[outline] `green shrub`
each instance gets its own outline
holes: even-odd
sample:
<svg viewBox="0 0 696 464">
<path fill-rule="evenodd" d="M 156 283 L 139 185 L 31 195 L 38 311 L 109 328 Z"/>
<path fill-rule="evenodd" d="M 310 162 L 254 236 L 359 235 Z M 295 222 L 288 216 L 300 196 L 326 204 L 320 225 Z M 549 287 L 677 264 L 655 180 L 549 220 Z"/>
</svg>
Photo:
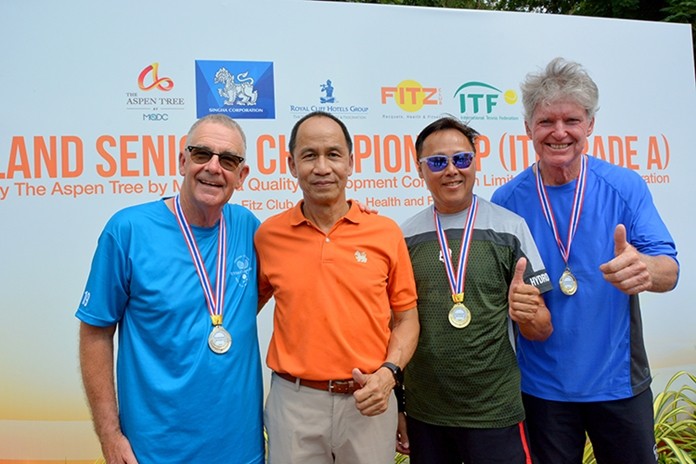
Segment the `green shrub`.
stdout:
<svg viewBox="0 0 696 464">
<path fill-rule="evenodd" d="M 657 447 L 659 464 L 696 464 L 696 376 L 685 371 L 679 371 L 671 377 L 663 391 L 656 395 L 653 406 L 655 421 L 655 436 Z M 583 464 L 592 464 L 596 463 L 589 440 L 588 439 L 585 450 Z M 672 386 L 678 379 L 682 379 L 683 385 L 677 390 L 673 390 Z"/>
</svg>

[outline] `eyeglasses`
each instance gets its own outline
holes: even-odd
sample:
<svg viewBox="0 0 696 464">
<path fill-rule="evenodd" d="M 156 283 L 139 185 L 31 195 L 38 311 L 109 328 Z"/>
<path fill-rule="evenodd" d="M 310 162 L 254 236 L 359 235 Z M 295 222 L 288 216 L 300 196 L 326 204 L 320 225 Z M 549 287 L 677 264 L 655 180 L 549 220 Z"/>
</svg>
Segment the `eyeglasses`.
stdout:
<svg viewBox="0 0 696 464">
<path fill-rule="evenodd" d="M 451 159 L 453 165 L 458 169 L 466 169 L 470 167 L 475 155 L 473 152 L 460 152 L 449 156 L 439 154 L 426 157 L 419 159 L 419 162 L 425 162 L 432 173 L 433 172 L 440 172 L 447 168 Z"/>
<path fill-rule="evenodd" d="M 244 158 L 227 152 L 217 153 L 211 151 L 204 147 L 188 146 L 185 148 L 189 151 L 191 160 L 197 164 L 205 164 L 209 162 L 215 154 L 218 156 L 220 166 L 224 169 L 230 171 L 236 170 L 239 165 L 244 162 Z"/>
</svg>

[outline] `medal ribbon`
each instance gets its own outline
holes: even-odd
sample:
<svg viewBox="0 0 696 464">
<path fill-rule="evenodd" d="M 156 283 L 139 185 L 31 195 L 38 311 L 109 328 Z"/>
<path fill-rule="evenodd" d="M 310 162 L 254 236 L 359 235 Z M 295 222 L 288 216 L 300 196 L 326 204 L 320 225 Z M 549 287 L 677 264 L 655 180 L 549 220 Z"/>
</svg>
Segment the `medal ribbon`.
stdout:
<svg viewBox="0 0 696 464">
<path fill-rule="evenodd" d="M 224 296 L 226 269 L 226 226 L 222 210 L 220 215 L 218 239 L 218 252 L 217 261 L 215 294 L 213 294 L 212 287 L 201 255 L 196 243 L 195 238 L 182 210 L 179 195 L 175 196 L 175 211 L 177 220 L 193 260 L 205 297 L 213 325 L 221 325 L 224 305 Z"/>
<path fill-rule="evenodd" d="M 588 161 L 587 155 L 582 155 L 580 173 L 578 177 L 574 195 L 573 204 L 570 216 L 567 239 L 567 245 L 564 245 L 559 234 L 555 219 L 545 186 L 543 183 L 538 163 L 536 171 L 536 182 L 537 190 L 542 209 L 547 222 L 551 228 L 559 250 L 567 268 L 572 241 L 578 226 L 584 199 L 586 183 L 586 173 Z"/>
<path fill-rule="evenodd" d="M 452 292 L 452 297 L 455 303 L 463 303 L 463 291 L 467 264 L 474 224 L 477 213 L 478 205 L 477 196 L 473 195 L 462 236 L 462 240 L 457 269 L 457 273 L 455 275 L 452 259 L 449 253 L 449 248 L 447 238 L 444 230 L 442 226 L 436 209 L 434 207 L 434 217 L 439 245 L 442 253 L 449 284 Z"/>
</svg>

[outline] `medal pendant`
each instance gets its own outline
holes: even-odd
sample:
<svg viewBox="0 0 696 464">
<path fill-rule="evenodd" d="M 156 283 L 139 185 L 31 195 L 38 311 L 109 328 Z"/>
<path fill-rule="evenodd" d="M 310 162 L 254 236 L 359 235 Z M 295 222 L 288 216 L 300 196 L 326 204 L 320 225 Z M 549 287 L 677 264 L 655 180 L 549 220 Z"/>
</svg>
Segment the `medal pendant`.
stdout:
<svg viewBox="0 0 696 464">
<path fill-rule="evenodd" d="M 471 312 L 464 304 L 460 303 L 455 303 L 449 312 L 449 321 L 452 326 L 458 329 L 465 328 L 470 324 L 471 320 Z"/>
<path fill-rule="evenodd" d="M 577 280 L 567 267 L 562 274 L 559 280 L 559 285 L 561 290 L 565 295 L 570 296 L 576 293 L 578 286 Z"/>
<path fill-rule="evenodd" d="M 219 354 L 223 354 L 227 352 L 231 346 L 232 342 L 231 336 L 221 325 L 216 325 L 211 332 L 208 338 L 208 344 L 210 348 L 214 353 Z"/>
</svg>

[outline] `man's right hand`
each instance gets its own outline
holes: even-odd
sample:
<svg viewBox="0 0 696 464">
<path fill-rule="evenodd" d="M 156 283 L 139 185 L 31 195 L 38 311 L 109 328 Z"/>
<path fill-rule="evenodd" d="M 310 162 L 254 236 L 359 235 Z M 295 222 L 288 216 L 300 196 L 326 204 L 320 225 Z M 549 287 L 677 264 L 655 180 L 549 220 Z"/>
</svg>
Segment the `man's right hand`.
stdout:
<svg viewBox="0 0 696 464">
<path fill-rule="evenodd" d="M 137 460 L 134 454 L 130 443 L 121 430 L 116 395 L 114 372 L 114 336 L 117 326 L 98 327 L 81 322 L 79 346 L 82 377 L 96 432 L 101 444 L 103 456 L 107 464 L 137 464 Z"/>
<path fill-rule="evenodd" d="M 119 432 L 108 438 L 102 443 L 102 451 L 106 464 L 139 464 L 133 452 L 129 440 L 121 433 Z"/>
<path fill-rule="evenodd" d="M 396 451 L 407 456 L 410 452 L 410 445 L 408 437 L 407 430 L 406 417 L 404 413 L 398 413 L 398 421 L 396 441 Z"/>
<path fill-rule="evenodd" d="M 389 408 L 389 400 L 393 394 L 394 381 L 392 373 L 386 369 L 378 369 L 374 374 L 366 374 L 362 372 L 357 368 L 354 368 L 352 372 L 354 381 L 362 387 L 353 393 L 356 402 L 356 406 L 360 413 L 365 416 L 375 416 L 384 413 Z"/>
</svg>

